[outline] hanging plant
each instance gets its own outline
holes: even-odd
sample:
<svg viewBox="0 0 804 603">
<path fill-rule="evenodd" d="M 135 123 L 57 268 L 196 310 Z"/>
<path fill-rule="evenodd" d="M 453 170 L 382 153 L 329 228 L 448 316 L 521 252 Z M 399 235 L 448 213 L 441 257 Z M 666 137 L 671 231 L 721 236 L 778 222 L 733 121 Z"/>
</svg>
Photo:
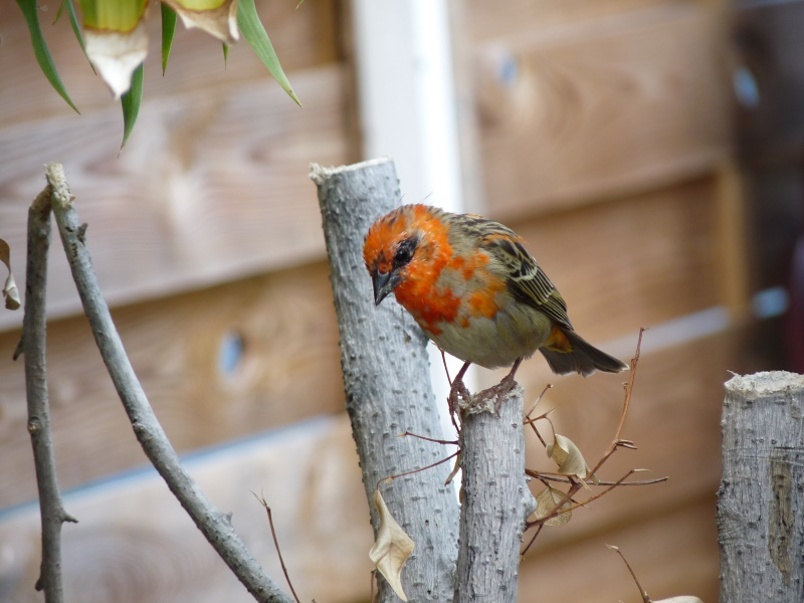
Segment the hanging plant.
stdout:
<svg viewBox="0 0 804 603">
<path fill-rule="evenodd" d="M 148 0 L 78 0 L 80 19 L 72 0 L 63 0 L 56 17 L 56 21 L 66 12 L 77 40 L 97 75 L 103 78 L 116 99 L 120 99 L 123 111 L 124 127 L 122 146 L 126 142 L 138 115 L 143 89 L 144 61 L 148 53 L 149 43 L 145 22 L 150 13 Z M 224 52 L 242 36 L 279 84 L 298 105 L 302 106 L 283 70 L 265 29 L 260 20 L 253 0 L 161 0 L 160 15 L 162 21 L 161 54 L 163 74 L 167 67 L 178 17 L 187 28 L 197 28 L 220 40 L 224 46 Z M 42 71 L 55 90 L 71 108 L 78 112 L 59 76 L 43 35 L 39 19 L 37 0 L 17 0 L 25 18 L 31 37 L 35 56 Z"/>
</svg>

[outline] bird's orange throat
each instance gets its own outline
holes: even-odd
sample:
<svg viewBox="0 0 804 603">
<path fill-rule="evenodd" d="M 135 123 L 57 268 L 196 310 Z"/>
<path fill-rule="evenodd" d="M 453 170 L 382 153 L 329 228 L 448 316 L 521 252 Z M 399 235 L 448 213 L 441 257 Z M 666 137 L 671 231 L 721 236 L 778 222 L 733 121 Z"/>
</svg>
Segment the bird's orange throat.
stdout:
<svg viewBox="0 0 804 603">
<path fill-rule="evenodd" d="M 442 272 L 447 263 L 448 252 L 444 252 L 442 247 L 435 250 L 421 250 L 431 253 L 435 251 L 438 256 L 422 261 L 412 261 L 405 273 L 404 278 L 394 291 L 395 296 L 397 301 L 410 312 L 422 328 L 435 335 L 440 334 L 441 330 L 437 324 L 446 321 L 453 321 L 458 314 L 460 303 L 460 298 L 447 288 L 438 287 L 438 282 Z"/>
</svg>

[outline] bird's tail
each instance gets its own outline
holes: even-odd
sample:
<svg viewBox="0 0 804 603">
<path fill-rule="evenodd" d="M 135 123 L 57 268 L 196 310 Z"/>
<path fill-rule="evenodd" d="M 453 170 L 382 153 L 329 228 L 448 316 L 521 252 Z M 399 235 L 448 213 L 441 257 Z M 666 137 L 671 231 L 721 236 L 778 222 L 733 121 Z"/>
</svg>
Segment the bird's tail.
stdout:
<svg viewBox="0 0 804 603">
<path fill-rule="evenodd" d="M 596 348 L 587 342 L 574 331 L 567 329 L 561 329 L 562 339 L 566 338 L 562 345 L 545 347 L 539 349 L 547 361 L 554 373 L 561 375 L 573 372 L 578 373 L 586 377 L 598 370 L 611 373 L 618 373 L 628 368 L 625 363 Z"/>
</svg>

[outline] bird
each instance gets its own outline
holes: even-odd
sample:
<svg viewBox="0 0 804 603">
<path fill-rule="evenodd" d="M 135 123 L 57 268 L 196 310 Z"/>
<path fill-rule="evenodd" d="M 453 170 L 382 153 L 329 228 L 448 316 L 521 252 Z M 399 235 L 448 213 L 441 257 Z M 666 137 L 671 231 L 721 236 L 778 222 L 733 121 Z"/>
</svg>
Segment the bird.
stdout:
<svg viewBox="0 0 804 603">
<path fill-rule="evenodd" d="M 571 324 L 564 299 L 525 246 L 521 237 L 504 225 L 479 215 L 454 213 L 423 204 L 405 204 L 380 217 L 372 224 L 364 238 L 363 258 L 373 284 L 374 301 L 377 306 L 392 293 L 399 304 L 407 310 L 425 334 L 440 349 L 465 362 L 452 384 L 459 382 L 472 363 L 489 369 L 511 366 L 511 370 L 502 381 L 512 383 L 520 363 L 539 350 L 554 373 L 561 375 L 572 373 L 588 376 L 597 371 L 617 373 L 629 368 L 626 364 L 590 344 L 577 333 Z"/>
</svg>

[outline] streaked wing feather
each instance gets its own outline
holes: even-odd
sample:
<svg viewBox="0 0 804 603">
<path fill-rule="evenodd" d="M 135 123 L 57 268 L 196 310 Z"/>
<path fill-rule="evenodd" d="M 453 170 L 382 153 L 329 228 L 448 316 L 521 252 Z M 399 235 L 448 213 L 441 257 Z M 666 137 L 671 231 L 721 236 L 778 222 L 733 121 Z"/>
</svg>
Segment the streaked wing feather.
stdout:
<svg viewBox="0 0 804 603">
<path fill-rule="evenodd" d="M 565 302 L 550 280 L 523 246 L 518 235 L 505 226 L 488 220 L 484 227 L 482 246 L 506 265 L 509 276 L 508 281 L 509 290 L 518 301 L 527 304 L 544 313 L 561 325 L 573 329 L 568 316 Z"/>
</svg>

